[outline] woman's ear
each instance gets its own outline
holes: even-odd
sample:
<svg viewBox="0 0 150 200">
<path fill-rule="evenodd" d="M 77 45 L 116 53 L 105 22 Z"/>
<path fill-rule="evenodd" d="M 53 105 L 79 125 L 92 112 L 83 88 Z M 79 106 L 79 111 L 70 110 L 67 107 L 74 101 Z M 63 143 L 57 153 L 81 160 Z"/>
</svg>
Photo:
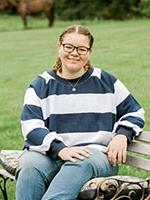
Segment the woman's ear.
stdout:
<svg viewBox="0 0 150 200">
<path fill-rule="evenodd" d="M 58 42 L 57 45 L 57 49 L 59 50 L 61 46 L 60 42 Z"/>
</svg>

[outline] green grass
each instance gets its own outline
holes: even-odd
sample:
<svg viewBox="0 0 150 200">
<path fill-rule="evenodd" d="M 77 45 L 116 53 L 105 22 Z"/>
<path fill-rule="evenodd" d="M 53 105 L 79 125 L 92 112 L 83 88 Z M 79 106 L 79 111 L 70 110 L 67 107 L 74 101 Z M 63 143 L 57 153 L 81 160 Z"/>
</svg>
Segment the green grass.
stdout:
<svg viewBox="0 0 150 200">
<path fill-rule="evenodd" d="M 149 84 L 150 72 L 150 61 L 149 57 L 150 53 L 150 31 L 149 20 L 116 21 L 77 21 L 73 22 L 69 21 L 64 22 L 60 21 L 56 21 L 53 28 L 47 28 L 47 20 L 44 18 L 29 18 L 29 29 L 25 30 L 20 18 L 17 16 L 0 15 L 0 95 L 0 132 L 1 136 L 0 143 L 0 149 L 21 149 L 23 145 L 23 138 L 21 134 L 20 123 L 20 115 L 23 103 L 24 93 L 30 81 L 43 71 L 51 69 L 55 61 L 56 55 L 56 43 L 59 35 L 65 27 L 74 23 L 77 24 L 79 23 L 88 26 L 92 32 L 95 38 L 92 60 L 93 64 L 111 72 L 121 79 L 144 108 L 146 112 L 145 114 L 146 118 L 145 130 L 150 130 L 150 88 Z M 143 171 L 136 170 L 122 166 L 120 169 L 120 174 L 136 175 L 144 178 L 150 175 L 150 173 Z M 14 200 L 15 183 L 11 183 L 9 189 L 10 200 Z"/>
</svg>

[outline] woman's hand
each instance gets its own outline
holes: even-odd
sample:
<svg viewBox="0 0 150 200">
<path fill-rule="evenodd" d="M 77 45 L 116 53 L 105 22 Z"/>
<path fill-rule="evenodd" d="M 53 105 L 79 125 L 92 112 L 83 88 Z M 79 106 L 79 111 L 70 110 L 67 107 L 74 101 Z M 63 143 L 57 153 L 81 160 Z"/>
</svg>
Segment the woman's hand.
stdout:
<svg viewBox="0 0 150 200">
<path fill-rule="evenodd" d="M 109 147 L 106 147 L 103 151 L 103 152 L 108 154 L 108 159 L 110 163 L 114 166 L 116 166 L 118 164 L 124 163 L 126 162 L 127 146 L 127 137 L 123 135 L 117 135 L 113 137 L 108 146 Z"/>
<path fill-rule="evenodd" d="M 61 150 L 60 151 L 58 154 L 58 155 L 62 160 L 67 161 L 76 162 L 78 160 L 83 160 L 91 155 L 92 153 L 90 149 L 86 147 L 66 147 Z"/>
</svg>

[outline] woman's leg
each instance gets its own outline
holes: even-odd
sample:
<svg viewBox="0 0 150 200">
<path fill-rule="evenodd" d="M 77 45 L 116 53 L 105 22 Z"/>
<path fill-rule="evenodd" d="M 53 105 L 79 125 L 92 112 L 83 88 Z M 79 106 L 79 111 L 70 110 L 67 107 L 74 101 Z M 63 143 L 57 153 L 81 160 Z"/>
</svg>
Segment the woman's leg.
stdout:
<svg viewBox="0 0 150 200">
<path fill-rule="evenodd" d="M 75 200 L 77 197 L 79 193 L 81 188 L 86 182 L 92 178 L 97 177 L 101 177 L 105 176 L 116 175 L 118 171 L 118 167 L 112 167 L 109 163 L 106 155 L 95 149 L 92 149 L 93 154 L 88 158 L 82 161 L 78 160 L 78 161 L 74 163 L 72 162 L 65 162 L 62 166 L 60 170 L 54 178 L 48 188 L 47 191 L 43 197 L 42 200 Z"/>
<path fill-rule="evenodd" d="M 21 157 L 20 158 L 19 162 L 19 166 L 16 173 L 17 184 L 16 185 L 16 200 L 41 200 L 48 186 L 53 178 L 59 170 L 62 164 L 62 161 L 56 161 L 52 160 L 47 156 L 41 153 L 30 151 L 25 151 Z"/>
</svg>

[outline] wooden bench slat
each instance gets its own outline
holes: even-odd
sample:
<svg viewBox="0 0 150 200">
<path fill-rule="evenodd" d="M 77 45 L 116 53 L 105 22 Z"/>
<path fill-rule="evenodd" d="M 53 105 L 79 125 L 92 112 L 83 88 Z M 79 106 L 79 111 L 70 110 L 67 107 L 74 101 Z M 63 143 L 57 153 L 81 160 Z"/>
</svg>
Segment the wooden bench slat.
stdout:
<svg viewBox="0 0 150 200">
<path fill-rule="evenodd" d="M 7 156 L 8 155 L 18 155 L 18 156 L 24 151 L 20 150 L 1 150 L 0 153 L 1 153 Z"/>
<path fill-rule="evenodd" d="M 135 157 L 131 156 L 128 156 L 127 159 L 126 164 L 134 167 L 150 171 L 150 160 L 144 159 L 146 158 L 137 157 L 133 156 Z"/>
<path fill-rule="evenodd" d="M 150 157 L 150 145 L 145 143 L 133 142 L 130 146 L 129 144 L 128 150 L 133 152 L 140 153 L 145 155 L 149 155 Z"/>
<path fill-rule="evenodd" d="M 5 170 L 4 169 L 0 169 L 0 175 L 4 176 L 6 179 L 7 177 L 10 178 L 11 180 L 15 180 L 15 177 L 9 173 Z"/>
<path fill-rule="evenodd" d="M 150 142 L 150 131 L 143 131 L 139 136 L 134 139 L 136 140 L 140 140 L 146 142 Z"/>
</svg>

